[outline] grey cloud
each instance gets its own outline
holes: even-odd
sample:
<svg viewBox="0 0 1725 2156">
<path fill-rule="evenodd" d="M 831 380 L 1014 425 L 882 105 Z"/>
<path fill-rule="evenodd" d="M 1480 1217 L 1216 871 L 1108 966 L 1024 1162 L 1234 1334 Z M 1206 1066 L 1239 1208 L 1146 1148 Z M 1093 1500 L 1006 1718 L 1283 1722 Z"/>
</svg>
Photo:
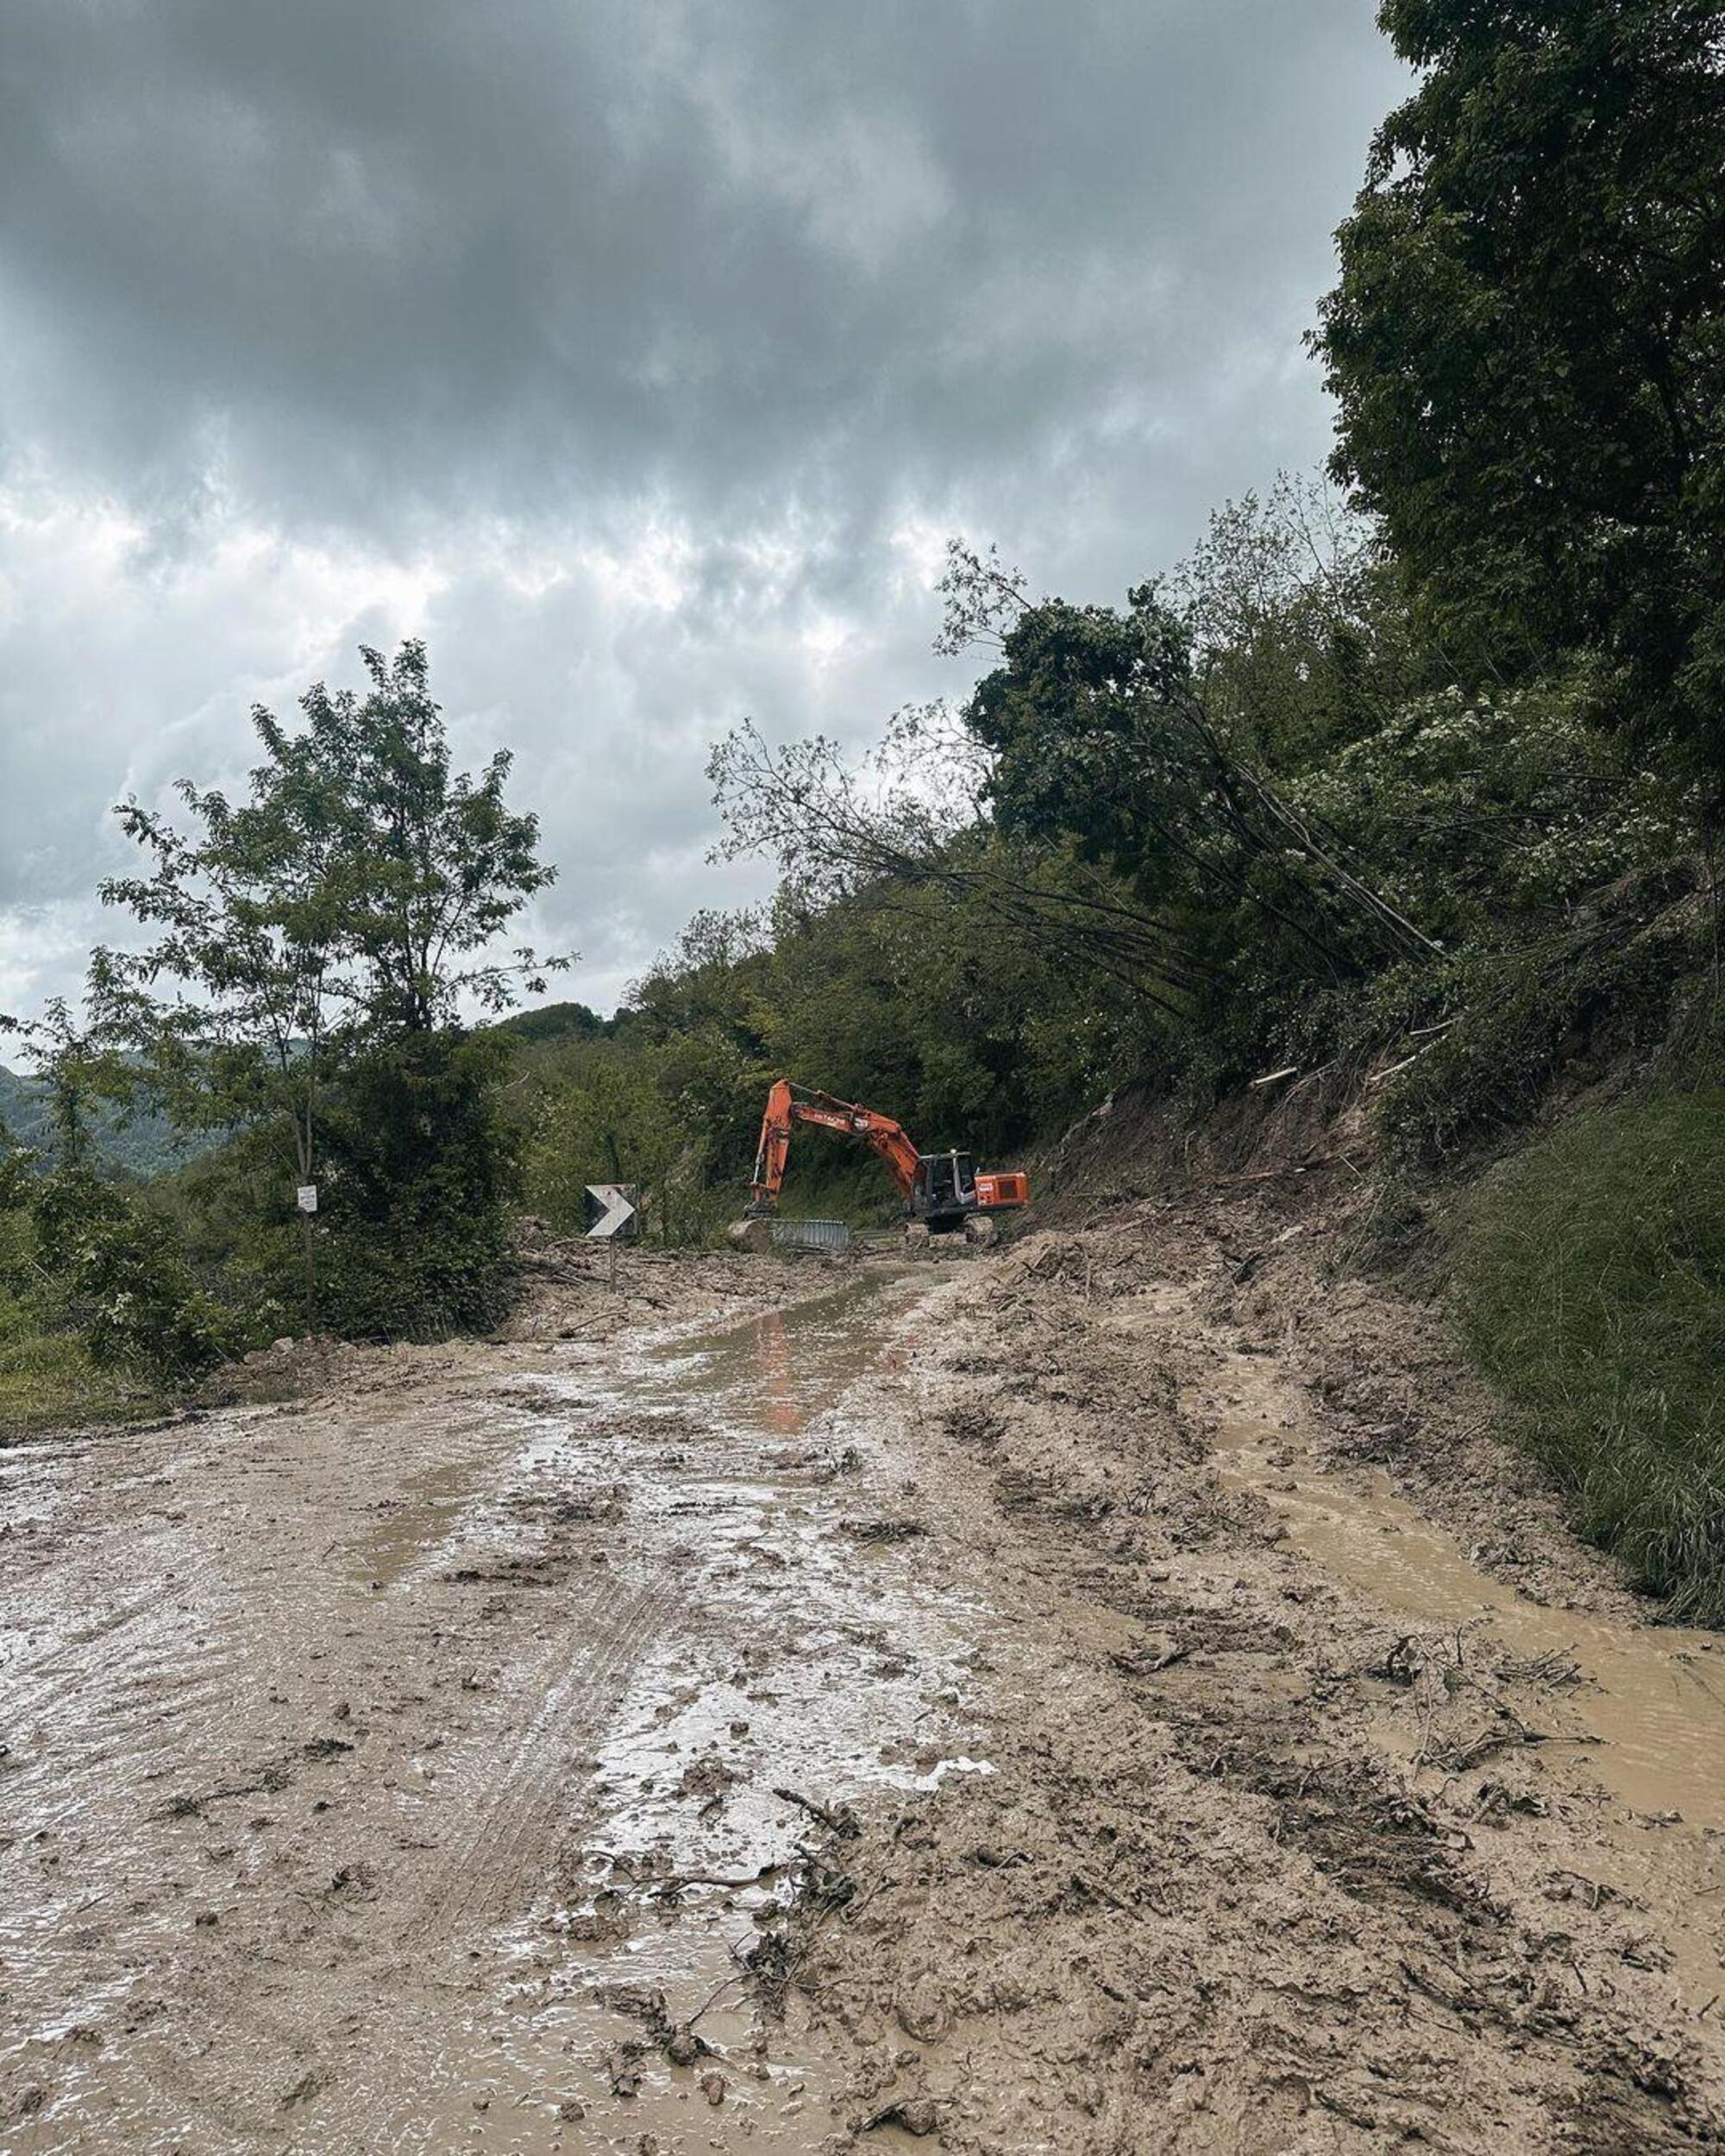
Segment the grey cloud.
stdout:
<svg viewBox="0 0 1725 2156">
<path fill-rule="evenodd" d="M 866 735 L 896 702 L 962 685 L 927 659 L 932 604 L 893 535 L 965 529 L 1074 595 L 1110 595 L 1184 548 L 1214 502 L 1322 453 L 1327 415 L 1300 345 L 1373 124 L 1399 89 L 1369 0 L 12 0 L 0 70 L 0 898 L 34 990 L 66 983 L 68 938 L 101 927 L 86 894 L 116 856 L 105 808 L 127 786 L 159 799 L 172 776 L 242 774 L 254 697 L 283 708 L 315 674 L 351 680 L 354 641 L 426 632 L 440 690 L 469 757 L 507 742 L 563 872 L 544 926 L 590 954 L 576 991 L 600 998 L 670 937 L 692 906 L 758 883 L 706 872 L 706 745 L 746 710 L 772 730 Z"/>
<path fill-rule="evenodd" d="M 1362 0 L 1103 0 L 1068 10 L 1040 3 L 809 6 L 805 0 L 734 0 L 725 9 L 456 0 L 300 0 L 292 9 L 35 0 L 14 12 L 0 167 L 5 273 L 19 327 L 7 388 L 10 424 L 172 485 L 189 461 L 220 452 L 248 499 L 400 532 L 455 500 L 518 512 L 657 482 L 712 507 L 801 492 L 852 508 L 888 485 L 950 486 L 986 455 L 1032 475 L 1063 467 L 1101 409 L 1153 426 L 1201 414 L 1193 392 L 1241 339 L 1286 342 L 1308 310 L 1390 72 Z"/>
</svg>

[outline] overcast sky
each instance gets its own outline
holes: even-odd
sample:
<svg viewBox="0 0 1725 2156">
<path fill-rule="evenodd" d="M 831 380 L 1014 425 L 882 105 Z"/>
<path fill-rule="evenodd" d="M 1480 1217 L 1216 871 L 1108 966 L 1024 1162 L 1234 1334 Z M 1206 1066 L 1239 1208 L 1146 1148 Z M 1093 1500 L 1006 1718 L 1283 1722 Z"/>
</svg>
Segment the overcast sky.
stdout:
<svg viewBox="0 0 1725 2156">
<path fill-rule="evenodd" d="M 779 738 L 819 730 L 865 741 L 900 703 L 963 689 L 963 667 L 929 655 L 944 538 L 994 542 L 1044 590 L 1107 599 L 1186 550 L 1214 505 L 1323 455 L 1329 412 L 1302 345 L 1374 126 L 1402 88 L 1366 0 L 6 0 L 0 40 L 0 1007 L 27 1012 L 78 982 L 91 941 L 111 933 L 92 887 L 127 860 L 109 809 L 126 792 L 160 803 L 175 777 L 235 780 L 251 761 L 250 705 L 288 710 L 310 679 L 356 681 L 355 645 L 421 633 L 464 761 L 505 744 L 561 877 L 536 924 L 543 941 L 585 954 L 567 993 L 605 1008 L 696 906 L 747 896 L 760 875 L 708 868 L 707 746 L 746 713 Z"/>
</svg>

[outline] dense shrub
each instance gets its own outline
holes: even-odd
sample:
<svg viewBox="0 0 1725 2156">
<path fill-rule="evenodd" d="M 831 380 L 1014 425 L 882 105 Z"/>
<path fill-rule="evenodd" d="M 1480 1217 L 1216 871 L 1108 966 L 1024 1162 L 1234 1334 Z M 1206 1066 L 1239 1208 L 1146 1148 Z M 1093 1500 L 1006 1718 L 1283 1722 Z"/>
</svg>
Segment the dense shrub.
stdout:
<svg viewBox="0 0 1725 2156">
<path fill-rule="evenodd" d="M 131 1373 L 166 1387 L 186 1383 L 204 1375 L 242 1344 L 245 1329 L 236 1314 L 198 1285 L 173 1222 L 140 1198 L 79 1165 L 54 1169 L 32 1184 L 10 1215 L 6 1245 L 16 1335 L 78 1332 L 82 1353 L 95 1368 Z"/>
<path fill-rule="evenodd" d="M 235 1351 L 242 1331 L 235 1314 L 196 1283 L 172 1234 L 159 1218 L 132 1206 L 117 1218 L 95 1225 L 77 1250 L 69 1277 L 70 1292 L 83 1309 L 83 1340 L 94 1365 L 143 1373 L 166 1384 L 180 1385 L 200 1377 Z"/>
<path fill-rule="evenodd" d="M 1684 905 L 1688 879 L 1678 871 L 1599 894 L 1566 928 L 1510 949 L 1471 948 L 1418 984 L 1415 1006 L 1433 1019 L 1447 1012 L 1447 1030 L 1437 1031 L 1383 1089 L 1377 1117 L 1392 1156 L 1433 1165 L 1464 1148 L 1533 1121 L 1562 1072 L 1576 1075 L 1613 1061 L 1653 1055 L 1682 1026 L 1685 1006 L 1709 1002 L 1709 931 L 1705 912 Z"/>
<path fill-rule="evenodd" d="M 325 1160 L 316 1237 L 319 1324 L 348 1337 L 428 1339 L 495 1326 L 510 1300 L 509 1230 L 520 1187 L 514 1136 L 498 1112 L 496 1087 L 509 1048 L 499 1037 L 448 1029 L 405 1033 L 352 1064 L 324 1114 Z"/>
</svg>

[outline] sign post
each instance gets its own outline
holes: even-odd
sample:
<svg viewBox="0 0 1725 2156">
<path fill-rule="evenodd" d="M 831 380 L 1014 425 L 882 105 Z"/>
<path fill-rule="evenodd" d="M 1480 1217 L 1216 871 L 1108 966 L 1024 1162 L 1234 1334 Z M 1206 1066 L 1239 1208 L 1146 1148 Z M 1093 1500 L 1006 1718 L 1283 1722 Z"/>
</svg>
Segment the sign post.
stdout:
<svg viewBox="0 0 1725 2156">
<path fill-rule="evenodd" d="M 638 1187 L 620 1182 L 586 1185 L 586 1194 L 593 1217 L 586 1231 L 586 1238 L 604 1242 L 610 1251 L 609 1282 L 614 1287 L 617 1275 L 617 1249 L 619 1242 L 634 1240 L 638 1231 Z"/>
<path fill-rule="evenodd" d="M 586 1186 L 586 1194 L 594 1216 L 586 1232 L 587 1239 L 605 1241 L 634 1240 L 638 1229 L 638 1187 L 619 1183 L 603 1183 Z"/>
<path fill-rule="evenodd" d="M 315 1182 L 299 1185 L 297 1189 L 297 1206 L 300 1216 L 304 1269 L 305 1299 L 305 1325 L 308 1337 L 316 1333 L 316 1323 L 313 1217 L 317 1212 L 318 1191 Z"/>
</svg>

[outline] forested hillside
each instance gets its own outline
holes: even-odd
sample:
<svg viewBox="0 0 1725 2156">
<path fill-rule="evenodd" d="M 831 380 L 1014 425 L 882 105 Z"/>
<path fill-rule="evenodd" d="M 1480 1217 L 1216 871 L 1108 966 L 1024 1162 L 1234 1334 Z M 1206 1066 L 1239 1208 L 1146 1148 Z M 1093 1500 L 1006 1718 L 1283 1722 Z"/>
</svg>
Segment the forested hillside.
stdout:
<svg viewBox="0 0 1725 2156">
<path fill-rule="evenodd" d="M 124 1114 L 111 1102 L 98 1103 L 91 1118 L 91 1144 L 102 1161 L 129 1178 L 147 1179 L 179 1167 L 201 1147 L 198 1140 L 178 1131 L 166 1115 L 144 1107 L 133 1114 Z M 52 1159 L 53 1145 L 53 1106 L 48 1085 L 41 1078 L 0 1068 L 0 1125 L 15 1145 L 38 1154 L 45 1163 Z"/>
<path fill-rule="evenodd" d="M 641 1181 L 735 1188 L 768 1081 L 781 1070 L 891 1112 L 930 1145 L 963 1142 L 997 1156 L 1050 1138 L 1118 1085 L 1176 1093 L 1195 1112 L 1248 1081 L 1372 1076 L 1375 1118 L 1395 1158 L 1429 1165 L 1529 1119 L 1577 1057 L 1699 1044 L 1709 1023 L 1710 899 L 1698 824 L 1706 787 L 1672 755 L 1650 762 L 1597 716 L 1595 655 L 1514 685 L 1457 683 L 1419 634 L 1402 578 L 1376 534 L 1320 487 L 1290 484 L 1225 511 L 1190 561 L 1115 610 L 1038 599 L 962 549 L 950 566 L 944 643 L 994 659 L 962 705 L 906 714 L 862 767 L 819 741 L 777 748 L 747 729 L 718 750 L 712 769 L 732 850 L 766 850 L 783 877 L 771 907 L 698 921 L 633 992 L 622 1026 L 546 1053 L 530 1166 L 537 1204 L 563 1219 L 609 1128 Z"/>
</svg>

